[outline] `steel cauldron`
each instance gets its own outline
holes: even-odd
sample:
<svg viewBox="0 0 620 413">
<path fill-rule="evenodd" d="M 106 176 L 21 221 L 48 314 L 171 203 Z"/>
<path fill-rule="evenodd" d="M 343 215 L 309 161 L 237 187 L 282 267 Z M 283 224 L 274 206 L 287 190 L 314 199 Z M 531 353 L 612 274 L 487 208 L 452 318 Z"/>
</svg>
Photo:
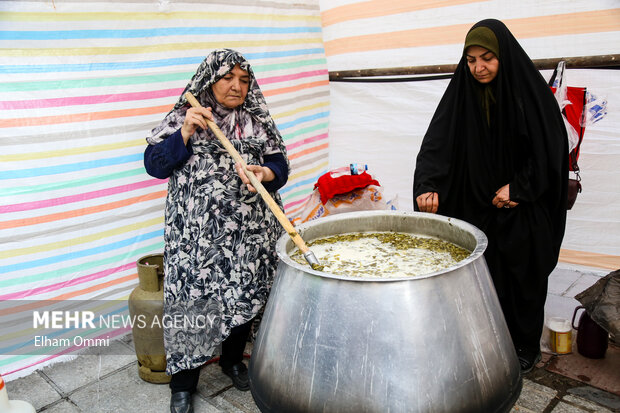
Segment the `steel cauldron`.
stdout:
<svg viewBox="0 0 620 413">
<path fill-rule="evenodd" d="M 480 230 L 465 222 L 433 214 L 389 211 L 366 211 L 335 215 L 300 225 L 298 231 L 307 242 L 324 236 L 364 231 L 399 231 L 438 237 L 473 251 L 468 258 L 445 270 L 417 277 L 390 279 L 375 279 L 340 276 L 313 270 L 290 259 L 289 254 L 295 247 L 286 233 L 278 240 L 277 249 L 280 260 L 276 277 L 252 353 L 249 368 L 251 392 L 261 412 L 508 412 L 520 394 L 522 383 L 519 363 L 483 255 L 488 240 Z"/>
</svg>

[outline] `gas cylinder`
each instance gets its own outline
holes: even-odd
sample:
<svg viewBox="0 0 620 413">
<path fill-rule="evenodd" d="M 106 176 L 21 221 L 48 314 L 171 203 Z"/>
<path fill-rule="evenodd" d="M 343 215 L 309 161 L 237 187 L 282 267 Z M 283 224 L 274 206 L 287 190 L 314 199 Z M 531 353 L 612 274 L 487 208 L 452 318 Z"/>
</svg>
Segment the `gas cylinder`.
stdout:
<svg viewBox="0 0 620 413">
<path fill-rule="evenodd" d="M 579 306 L 575 308 L 572 321 L 573 327 L 577 332 L 577 349 L 579 353 L 585 357 L 595 359 L 604 358 L 608 345 L 608 332 L 600 326 L 591 318 L 583 306 Z M 580 309 L 584 309 L 584 311 L 580 317 L 578 327 L 574 324 L 576 315 Z"/>
<path fill-rule="evenodd" d="M 3 378 L 0 375 L 0 412 L 5 413 L 36 413 L 36 411 L 32 405 L 25 401 L 17 400 L 9 400 L 8 395 Z"/>
<path fill-rule="evenodd" d="M 143 380 L 153 383 L 169 383 L 171 377 L 165 374 L 166 360 L 163 337 L 163 281 L 164 277 L 163 264 L 163 254 L 152 254 L 140 258 L 137 262 L 139 285 L 133 290 L 128 299 L 129 311 L 130 316 L 133 321 L 132 326 L 133 341 L 138 361 L 138 373 Z"/>
</svg>

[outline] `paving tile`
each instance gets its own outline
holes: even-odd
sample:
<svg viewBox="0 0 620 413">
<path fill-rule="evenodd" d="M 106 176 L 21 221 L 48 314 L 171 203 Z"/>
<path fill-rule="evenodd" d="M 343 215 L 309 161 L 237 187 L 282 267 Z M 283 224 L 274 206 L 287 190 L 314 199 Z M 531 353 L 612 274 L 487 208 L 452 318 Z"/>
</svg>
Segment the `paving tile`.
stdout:
<svg viewBox="0 0 620 413">
<path fill-rule="evenodd" d="M 599 268 L 585 266 L 581 266 L 576 264 L 571 264 L 560 262 L 559 261 L 554 270 L 559 272 L 564 271 L 577 272 L 580 274 L 587 274 L 596 275 L 602 277 L 608 274 L 610 270 Z"/>
<path fill-rule="evenodd" d="M 72 403 L 65 400 L 48 407 L 41 411 L 41 413 L 81 413 L 84 412 Z"/>
<path fill-rule="evenodd" d="M 592 274 L 583 274 L 568 290 L 565 294 L 566 296 L 573 297 L 590 287 L 602 278 L 598 275 Z"/>
<path fill-rule="evenodd" d="M 201 395 L 207 398 L 228 388 L 232 385 L 231 379 L 223 373 L 217 361 L 215 361 L 203 366 L 200 376 L 199 383 L 197 390 Z M 246 355 L 250 355 L 253 347 L 251 343 L 248 343 L 244 352 Z M 245 356 L 244 361 L 247 367 L 249 359 Z"/>
<path fill-rule="evenodd" d="M 580 278 L 582 274 L 581 272 L 569 269 L 556 268 L 549 276 L 548 287 L 548 294 L 560 295 L 560 296 L 566 293 L 573 284 Z"/>
<path fill-rule="evenodd" d="M 134 412 L 169 413 L 170 392 L 168 385 L 159 385 L 146 382 L 138 376 L 137 369 L 126 367 L 100 380 L 96 380 L 88 385 L 76 391 L 69 396 L 70 400 L 78 406 L 82 411 L 90 413 L 115 413 Z"/>
<path fill-rule="evenodd" d="M 197 391 L 200 396 L 206 399 L 223 411 L 229 412 L 260 413 L 260 410 L 256 406 L 250 392 L 242 392 L 233 387 L 231 379 L 222 372 L 220 367 L 216 361 L 207 365 L 202 368 Z M 247 344 L 245 354 L 250 354 L 252 349 L 251 344 Z M 247 357 L 244 362 L 248 363 Z"/>
<path fill-rule="evenodd" d="M 230 403 L 241 411 L 247 413 L 260 413 L 260 411 L 256 405 L 254 401 L 250 391 L 240 391 L 234 387 L 219 395 L 219 396 Z"/>
<path fill-rule="evenodd" d="M 69 396 L 70 400 L 76 404 L 82 411 L 91 413 L 132 413 L 136 412 L 169 413 L 170 391 L 167 384 L 152 384 L 141 379 L 138 375 L 137 370 L 129 366 L 113 373 L 101 380 L 94 382 L 89 385 L 78 390 Z M 237 411 L 234 406 L 224 401 L 217 403 L 225 409 L 219 408 L 209 399 L 197 394 L 193 396 L 194 413 L 220 413 L 224 411 Z"/>
<path fill-rule="evenodd" d="M 571 321 L 575 308 L 581 305 L 580 302 L 572 297 L 561 296 L 549 294 L 547 298 L 545 305 L 545 318 L 554 317 L 561 317 Z"/>
<path fill-rule="evenodd" d="M 590 413 L 591 411 L 580 408 L 564 402 L 559 402 L 553 409 L 550 413 Z"/>
<path fill-rule="evenodd" d="M 590 411 L 594 411 L 598 413 L 611 413 L 611 410 L 604 408 L 598 404 L 594 403 L 583 398 L 568 394 L 561 401 L 566 402 L 579 407 Z"/>
<path fill-rule="evenodd" d="M 211 402 L 223 411 L 246 412 L 260 412 L 256 406 L 250 392 L 242 392 L 233 387 L 231 379 L 221 372 L 220 366 L 216 362 L 206 366 L 202 369 L 197 390 L 198 394 Z"/>
<path fill-rule="evenodd" d="M 232 408 L 228 410 L 220 408 L 214 403 L 212 399 L 204 399 L 198 395 L 194 395 L 193 401 L 194 409 L 194 413 L 217 413 L 237 411 Z"/>
<path fill-rule="evenodd" d="M 524 379 L 523 382 L 523 388 L 521 394 L 514 407 L 517 411 L 525 411 L 523 409 L 528 409 L 526 411 L 543 412 L 544 410 L 554 398 L 557 394 L 557 391 L 548 387 L 535 383 L 530 380 Z"/>
<path fill-rule="evenodd" d="M 246 413 L 247 411 L 243 409 L 239 406 L 234 405 L 223 396 L 221 395 L 216 396 L 216 397 L 207 399 L 221 412 L 240 413 Z M 198 411 L 194 413 L 199 413 Z"/>
<path fill-rule="evenodd" d="M 510 411 L 510 413 L 539 413 L 541 412 L 536 412 L 520 406 L 518 405 L 514 405 Z"/>
<path fill-rule="evenodd" d="M 45 367 L 41 371 L 47 376 L 65 393 L 69 393 L 74 390 L 118 369 L 133 363 L 137 363 L 137 359 L 135 355 L 129 355 L 125 344 L 116 341 L 112 341 L 109 347 L 104 347 L 92 348 L 71 361 L 60 363 Z"/>
<path fill-rule="evenodd" d="M 124 336 L 119 338 L 120 339 L 116 340 L 123 344 L 129 349 L 131 354 L 135 354 L 135 349 L 134 344 L 133 337 L 131 333 L 129 333 Z"/>
<path fill-rule="evenodd" d="M 62 397 L 54 388 L 51 384 L 46 381 L 43 377 L 36 372 L 34 372 L 29 375 L 5 383 L 9 399 L 14 400 L 24 400 L 31 404 L 35 409 L 39 409 L 56 401 L 61 399 Z"/>
<path fill-rule="evenodd" d="M 133 336 L 131 332 L 128 332 L 128 333 L 122 336 L 118 337 L 118 340 L 125 343 L 129 343 L 128 344 L 133 342 Z M 133 344 L 130 344 L 132 348 L 133 348 Z"/>
<path fill-rule="evenodd" d="M 220 367 L 216 361 L 207 365 L 202 368 L 197 389 L 198 392 L 204 397 L 209 398 L 223 391 L 224 391 L 232 385 L 231 379 L 222 372 Z"/>
<path fill-rule="evenodd" d="M 584 386 L 582 387 L 576 387 L 568 390 L 568 393 L 578 396 L 584 399 L 586 399 L 615 410 L 620 412 L 620 396 L 589 386 Z"/>
</svg>

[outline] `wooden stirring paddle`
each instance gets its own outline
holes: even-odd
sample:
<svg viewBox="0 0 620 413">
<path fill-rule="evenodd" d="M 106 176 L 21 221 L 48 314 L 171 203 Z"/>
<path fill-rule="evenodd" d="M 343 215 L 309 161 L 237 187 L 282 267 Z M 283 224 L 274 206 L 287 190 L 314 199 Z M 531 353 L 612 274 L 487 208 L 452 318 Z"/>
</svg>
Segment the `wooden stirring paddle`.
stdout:
<svg viewBox="0 0 620 413">
<path fill-rule="evenodd" d="M 284 229 L 301 252 L 306 260 L 314 270 L 321 271 L 323 268 L 314 254 L 306 245 L 304 241 L 290 222 L 283 212 L 252 171 L 248 170 L 245 162 L 238 152 L 219 128 L 213 121 L 205 118 L 206 123 L 234 160 L 240 164 L 251 183 L 258 192 Z M 197 108 L 202 106 L 190 92 L 186 92 L 185 97 L 192 106 Z"/>
</svg>

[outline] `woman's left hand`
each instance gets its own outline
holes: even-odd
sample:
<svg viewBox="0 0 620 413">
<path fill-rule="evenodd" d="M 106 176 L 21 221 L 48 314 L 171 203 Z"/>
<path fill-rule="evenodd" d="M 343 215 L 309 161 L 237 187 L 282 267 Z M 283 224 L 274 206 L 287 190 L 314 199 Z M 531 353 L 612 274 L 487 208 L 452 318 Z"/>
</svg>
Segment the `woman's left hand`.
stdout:
<svg viewBox="0 0 620 413">
<path fill-rule="evenodd" d="M 512 208 L 517 207 L 518 203 L 510 200 L 509 184 L 506 184 L 496 191 L 496 196 L 493 198 L 492 203 L 495 207 L 500 208 Z"/>
<path fill-rule="evenodd" d="M 256 177 L 259 182 L 267 182 L 273 180 L 275 177 L 274 173 L 272 172 L 270 168 L 257 165 L 246 165 L 247 170 L 251 171 Z M 245 173 L 240 163 L 236 163 L 235 168 L 243 183 L 247 185 L 249 192 L 257 192 L 256 188 L 252 185 L 250 180 Z"/>
</svg>

